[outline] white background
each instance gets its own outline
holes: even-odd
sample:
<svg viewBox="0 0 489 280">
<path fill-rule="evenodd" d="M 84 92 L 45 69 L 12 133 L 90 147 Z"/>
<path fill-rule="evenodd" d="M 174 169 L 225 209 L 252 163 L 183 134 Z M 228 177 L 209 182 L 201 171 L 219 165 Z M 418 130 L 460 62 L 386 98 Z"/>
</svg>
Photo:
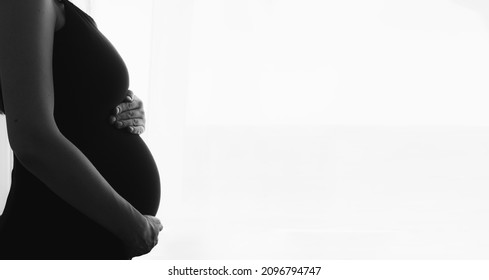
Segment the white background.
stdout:
<svg viewBox="0 0 489 280">
<path fill-rule="evenodd" d="M 454 259 L 487 258 L 489 253 L 489 112 L 486 108 L 489 103 L 489 5 L 481 0 L 348 0 L 344 1 L 306 0 L 185 0 L 179 1 L 73 0 L 94 17 L 103 33 L 110 39 L 125 59 L 131 74 L 131 89 L 145 101 L 148 120 L 144 138 L 158 163 L 162 182 L 162 203 L 158 214 L 165 226 L 159 245 L 145 259 Z M 8 149 L 0 149 L 1 193 L 4 198 L 8 190 Z"/>
</svg>

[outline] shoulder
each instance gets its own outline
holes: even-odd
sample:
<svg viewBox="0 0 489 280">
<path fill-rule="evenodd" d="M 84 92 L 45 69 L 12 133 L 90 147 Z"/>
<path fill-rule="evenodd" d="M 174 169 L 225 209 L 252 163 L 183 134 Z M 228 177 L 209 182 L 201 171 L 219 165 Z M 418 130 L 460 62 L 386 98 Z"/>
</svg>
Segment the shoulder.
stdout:
<svg viewBox="0 0 489 280">
<path fill-rule="evenodd" d="M 31 7 L 48 6 L 52 6 L 56 4 L 63 4 L 66 2 L 62 0 L 3 0 L 1 1 L 0 2 L 0 6 L 5 7 L 13 7 L 22 6 L 26 7 L 30 6 Z"/>
<path fill-rule="evenodd" d="M 63 4 L 63 1 L 55 0 L 3 0 L 1 1 L 0 2 L 0 7 L 5 8 L 1 11 L 5 11 L 4 9 L 14 9 L 23 8 L 28 10 L 31 9 L 36 9 L 40 11 L 45 8 L 51 8 L 54 10 L 55 5 L 59 4 Z"/>
<path fill-rule="evenodd" d="M 46 20 L 55 20 L 55 30 L 59 30 L 63 27 L 65 22 L 64 7 L 64 1 L 60 0 L 4 0 L 0 2 L 0 16 L 6 21 L 14 22 L 22 20 L 29 22 L 29 20 L 39 20 L 39 18 Z M 34 15 L 30 14 L 34 11 Z M 31 16 L 24 17 L 29 14 Z M 14 25 L 14 29 L 18 23 Z"/>
<path fill-rule="evenodd" d="M 2 0 L 0 3 L 0 23 L 9 23 L 8 27 L 15 28 L 19 26 L 33 24 L 40 24 L 40 21 L 51 21 L 55 22 L 58 15 L 58 11 L 62 5 L 58 0 Z M 39 27 L 45 26 L 42 23 Z M 13 23 L 16 25 L 9 25 Z"/>
<path fill-rule="evenodd" d="M 7 61 L 17 59 L 26 52 L 33 53 L 40 53 L 37 51 L 49 52 L 53 42 L 56 25 L 57 16 L 56 11 L 56 0 L 0 0 L 0 42 L 8 42 L 8 44 L 0 44 L 0 71 Z M 14 53 L 16 57 L 12 57 Z"/>
<path fill-rule="evenodd" d="M 54 37 L 56 25 L 56 0 L 0 0 L 0 42 L 8 42 L 0 45 L 0 77 L 2 81 L 3 101 L 7 115 L 7 125 L 12 131 L 12 119 L 22 119 L 24 123 L 31 123 L 28 116 L 40 111 L 46 112 L 45 116 L 52 113 L 52 57 Z"/>
<path fill-rule="evenodd" d="M 57 0 L 2 0 L 0 3 L 0 41 L 9 42 L 9 44 L 2 44 L 5 48 L 16 47 L 12 39 L 19 43 L 27 43 L 31 38 L 36 37 L 40 40 L 45 40 L 51 37 L 55 30 L 58 16 L 57 13 L 58 5 Z M 1 45 L 0 49 L 3 49 Z"/>
</svg>

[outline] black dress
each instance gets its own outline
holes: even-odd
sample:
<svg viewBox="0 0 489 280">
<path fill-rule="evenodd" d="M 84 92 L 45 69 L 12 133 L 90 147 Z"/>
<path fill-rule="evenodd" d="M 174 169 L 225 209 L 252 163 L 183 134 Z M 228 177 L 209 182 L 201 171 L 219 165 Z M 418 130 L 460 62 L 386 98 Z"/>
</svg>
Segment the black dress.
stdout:
<svg viewBox="0 0 489 280">
<path fill-rule="evenodd" d="M 143 141 L 139 136 L 116 128 L 108 123 L 108 119 L 113 109 L 124 100 L 129 84 L 128 72 L 123 60 L 108 40 L 101 34 L 92 18 L 70 2 L 63 0 L 66 21 L 64 26 L 55 33 L 53 53 L 53 73 L 55 92 L 55 103 L 54 114 L 57 125 L 62 134 L 83 152 L 115 190 L 143 214 L 156 215 L 160 199 L 160 183 L 158 171 L 152 155 Z M 25 168 L 14 155 L 14 164 L 11 187 L 4 212 L 0 219 L 0 259 L 125 259 L 121 241 L 114 235 L 65 202 Z"/>
</svg>

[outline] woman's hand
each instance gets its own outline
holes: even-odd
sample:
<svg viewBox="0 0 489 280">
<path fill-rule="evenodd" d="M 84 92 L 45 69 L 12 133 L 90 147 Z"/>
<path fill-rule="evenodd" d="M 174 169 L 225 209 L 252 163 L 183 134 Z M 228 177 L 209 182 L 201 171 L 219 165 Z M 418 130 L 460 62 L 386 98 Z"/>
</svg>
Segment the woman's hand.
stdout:
<svg viewBox="0 0 489 280">
<path fill-rule="evenodd" d="M 114 115 L 109 117 L 109 122 L 119 129 L 127 128 L 130 133 L 136 134 L 140 134 L 144 132 L 145 128 L 145 116 L 142 101 L 137 97 L 134 94 L 131 90 L 128 90 L 128 94 L 125 99 L 125 101 L 117 106 L 114 110 Z"/>
<path fill-rule="evenodd" d="M 163 227 L 159 219 L 153 216 L 147 215 L 143 215 L 146 221 L 145 225 L 135 237 L 131 240 L 125 242 L 126 249 L 126 253 L 130 259 L 131 258 L 143 255 L 149 253 L 158 242 L 158 236 Z"/>
</svg>

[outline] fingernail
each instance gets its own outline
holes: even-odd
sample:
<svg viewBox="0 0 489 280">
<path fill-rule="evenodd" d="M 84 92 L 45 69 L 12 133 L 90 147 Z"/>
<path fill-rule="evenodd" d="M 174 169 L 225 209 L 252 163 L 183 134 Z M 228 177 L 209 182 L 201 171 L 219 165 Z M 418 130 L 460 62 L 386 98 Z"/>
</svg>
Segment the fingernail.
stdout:
<svg viewBox="0 0 489 280">
<path fill-rule="evenodd" d="M 110 124 L 113 124 L 116 120 L 117 119 L 113 116 L 112 115 L 109 119 Z"/>
<path fill-rule="evenodd" d="M 127 98 L 131 103 L 133 101 L 133 97 L 131 96 L 127 96 Z"/>
<path fill-rule="evenodd" d="M 115 114 L 119 114 L 120 110 L 120 108 L 118 107 L 116 107 Z"/>
<path fill-rule="evenodd" d="M 117 122 L 116 125 L 117 127 L 121 127 L 122 126 L 122 122 Z"/>
<path fill-rule="evenodd" d="M 131 133 L 134 132 L 134 128 L 133 127 L 129 127 L 129 130 Z"/>
</svg>

